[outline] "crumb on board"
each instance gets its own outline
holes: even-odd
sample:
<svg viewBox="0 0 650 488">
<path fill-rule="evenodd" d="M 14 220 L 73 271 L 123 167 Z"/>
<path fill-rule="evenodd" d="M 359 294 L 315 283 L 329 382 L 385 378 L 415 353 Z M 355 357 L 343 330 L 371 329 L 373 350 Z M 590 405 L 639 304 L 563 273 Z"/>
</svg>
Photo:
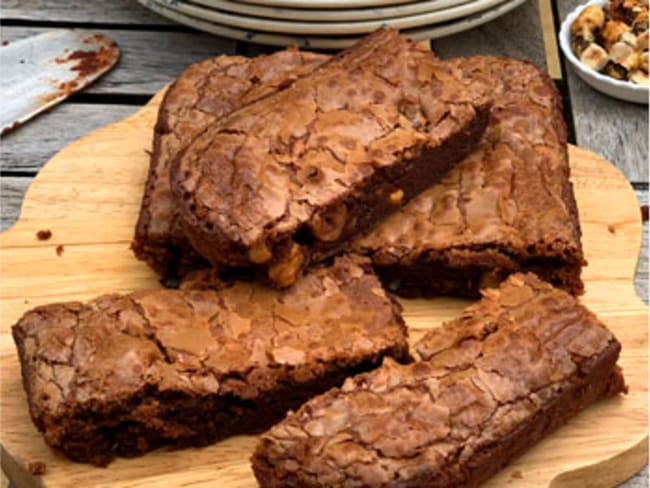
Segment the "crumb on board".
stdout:
<svg viewBox="0 0 650 488">
<path fill-rule="evenodd" d="M 522 479 L 524 478 L 523 474 L 520 470 L 516 470 L 511 474 L 511 478 L 518 479 Z"/>
<path fill-rule="evenodd" d="M 609 232 L 609 233 L 614 234 L 616 233 L 616 230 L 614 226 L 612 225 L 608 225 L 607 228 Z"/>
<path fill-rule="evenodd" d="M 62 245 L 58 245 L 56 248 L 56 252 L 57 256 L 61 257 L 64 251 L 64 246 Z"/>
<path fill-rule="evenodd" d="M 648 222 L 649 218 L 649 206 L 647 205 L 643 205 L 640 207 L 642 219 L 642 222 Z"/>
<path fill-rule="evenodd" d="M 46 464 L 40 461 L 37 461 L 29 463 L 28 468 L 29 472 L 33 475 L 41 475 L 45 474 L 46 470 Z"/>
<path fill-rule="evenodd" d="M 51 230 L 47 229 L 44 229 L 37 231 L 36 236 L 38 240 L 42 241 L 47 240 L 51 238 L 52 234 Z"/>
</svg>

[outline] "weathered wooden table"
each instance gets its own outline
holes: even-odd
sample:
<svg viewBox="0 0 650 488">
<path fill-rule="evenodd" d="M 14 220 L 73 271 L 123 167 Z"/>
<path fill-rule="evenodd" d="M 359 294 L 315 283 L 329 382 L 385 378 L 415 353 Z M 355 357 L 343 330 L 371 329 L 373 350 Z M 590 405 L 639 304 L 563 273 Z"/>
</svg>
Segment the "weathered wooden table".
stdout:
<svg viewBox="0 0 650 488">
<path fill-rule="evenodd" d="M 256 54 L 274 49 L 211 36 L 174 24 L 144 9 L 133 0 L 112 0 L 108 2 L 91 2 L 79 0 L 4 0 L 1 7 L 2 39 L 11 41 L 59 27 L 87 27 L 103 32 L 116 40 L 121 48 L 121 59 L 115 69 L 96 84 L 3 138 L 1 142 L 0 177 L 1 230 L 11 226 L 18 216 L 24 192 L 42 165 L 69 142 L 92 130 L 123 118 L 133 113 L 189 63 L 218 54 Z M 611 99 L 594 91 L 577 78 L 557 53 L 555 34 L 559 20 L 584 0 L 531 0 L 502 18 L 476 29 L 432 42 L 433 49 L 442 57 L 477 54 L 497 54 L 526 59 L 547 67 L 564 94 L 566 115 L 572 141 L 601 155 L 618 166 L 631 182 L 642 205 L 648 204 L 648 108 Z M 648 290 L 648 223 L 644 227 L 643 247 L 636 278 L 637 291 L 647 302 Z M 647 468 L 621 486 L 627 488 L 648 487 Z"/>
</svg>

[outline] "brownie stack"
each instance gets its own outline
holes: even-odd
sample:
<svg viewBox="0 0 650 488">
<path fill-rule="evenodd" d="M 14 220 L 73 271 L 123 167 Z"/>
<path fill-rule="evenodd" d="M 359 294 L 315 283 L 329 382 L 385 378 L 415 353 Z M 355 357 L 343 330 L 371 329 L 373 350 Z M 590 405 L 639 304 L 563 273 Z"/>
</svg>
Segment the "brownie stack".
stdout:
<svg viewBox="0 0 650 488">
<path fill-rule="evenodd" d="M 253 59 L 227 55 L 189 66 L 167 91 L 155 127 L 150 168 L 132 248 L 167 284 L 180 278 L 180 290 L 158 290 L 100 297 L 88 303 L 53 304 L 27 312 L 13 328 L 32 418 L 49 445 L 76 460 L 105 466 L 114 456 L 135 456 L 162 445 L 200 446 L 237 434 L 264 431 L 252 461 L 261 486 L 474 486 L 593 401 L 626 390 L 616 362 L 621 346 L 600 322 L 571 296 L 582 293 L 581 269 L 584 264 L 577 210 L 569 175 L 566 133 L 558 93 L 547 75 L 529 63 L 504 58 L 476 57 L 444 61 L 392 30 L 382 29 L 334 57 L 290 50 Z M 399 306 L 386 289 L 398 294 L 482 296 L 462 317 L 420 340 L 413 363 Z"/>
</svg>

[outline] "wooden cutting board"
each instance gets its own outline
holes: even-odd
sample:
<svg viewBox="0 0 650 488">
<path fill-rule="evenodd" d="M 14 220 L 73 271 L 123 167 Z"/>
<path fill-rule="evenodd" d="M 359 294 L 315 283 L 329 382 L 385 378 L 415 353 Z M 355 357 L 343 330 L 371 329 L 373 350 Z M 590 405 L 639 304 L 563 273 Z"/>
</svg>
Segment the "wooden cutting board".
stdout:
<svg viewBox="0 0 650 488">
<path fill-rule="evenodd" d="M 256 486 L 248 461 L 255 442 L 255 437 L 235 437 L 207 448 L 176 451 L 160 450 L 136 459 L 118 459 L 106 469 L 70 462 L 49 450 L 30 420 L 20 377 L 19 367 L 9 328 L 26 309 L 50 302 L 85 299 L 107 292 L 120 292 L 159 287 L 156 275 L 145 265 L 134 258 L 129 248 L 148 167 L 148 154 L 160 93 L 152 102 L 130 118 L 94 132 L 68 146 L 45 165 L 26 194 L 19 223 L 1 235 L 0 344 L 0 436 L 3 469 L 19 488 L 26 486 L 62 487 L 66 486 L 134 488 L 164 486 L 243 488 Z M 585 150 L 571 147 L 571 164 L 584 236 L 584 246 L 589 265 L 584 272 L 587 292 L 581 300 L 604 320 L 623 344 L 621 361 L 631 392 L 626 396 L 598 403 L 515 461 L 486 485 L 492 488 L 507 486 L 526 487 L 611 487 L 623 481 L 647 463 L 648 309 L 634 293 L 633 278 L 642 240 L 639 207 L 634 192 L 622 174 L 612 164 Z M 444 298 L 432 300 L 402 300 L 413 340 L 423 331 L 455 316 L 468 302 L 464 300 Z M 48 471 L 41 477 L 30 476 L 26 467 L 37 460 L 45 463 Z M 51 229 L 52 238 L 39 242 L 36 232 Z"/>
</svg>

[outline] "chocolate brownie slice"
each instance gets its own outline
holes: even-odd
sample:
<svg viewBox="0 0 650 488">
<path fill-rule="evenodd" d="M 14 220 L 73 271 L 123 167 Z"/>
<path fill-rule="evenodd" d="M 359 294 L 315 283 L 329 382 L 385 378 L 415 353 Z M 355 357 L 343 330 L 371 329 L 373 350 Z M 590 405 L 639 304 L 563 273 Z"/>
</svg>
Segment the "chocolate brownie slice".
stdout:
<svg viewBox="0 0 650 488">
<path fill-rule="evenodd" d="M 253 457 L 253 469 L 261 487 L 475 487 L 493 475 L 511 460 L 596 400 L 626 391 L 621 371 L 616 364 L 620 349 L 620 343 L 595 316 L 566 292 L 556 289 L 531 274 L 514 274 L 497 289 L 486 291 L 483 299 L 465 310 L 460 318 L 430 332 L 415 346 L 422 360 L 405 367 L 387 359 L 380 369 L 347 380 L 343 385 L 311 400 L 261 436 Z"/>
<path fill-rule="evenodd" d="M 206 264 L 188 243 L 183 232 L 169 183 L 169 168 L 176 153 L 214 121 L 247 104 L 287 87 L 296 79 L 310 72 L 330 56 L 304 52 L 291 48 L 271 55 L 252 58 L 237 56 L 221 56 L 193 64 L 183 71 L 169 88 L 160 106 L 157 122 L 155 127 L 149 174 L 132 245 L 135 255 L 146 262 L 164 277 L 177 275 Z"/>
<path fill-rule="evenodd" d="M 194 247 L 214 265 L 257 266 L 271 284 L 282 287 L 292 284 L 309 262 L 318 262 L 340 251 L 353 236 L 371 226 L 435 182 L 476 145 L 485 127 L 490 104 L 486 84 L 437 59 L 433 54 L 392 30 L 379 30 L 282 91 L 248 106 L 216 122 L 184 149 L 172 166 L 172 190 L 179 205 L 185 232 Z"/>
<path fill-rule="evenodd" d="M 519 271 L 533 271 L 545 280 L 574 294 L 582 292 L 581 270 L 584 262 L 577 208 L 571 183 L 567 147 L 567 137 L 558 91 L 549 76 L 532 64 L 507 58 L 479 56 L 448 61 L 452 65 L 474 79 L 484 79 L 492 84 L 494 101 L 487 129 L 478 148 L 462 162 L 452 169 L 441 183 L 430 188 L 382 222 L 367 235 L 353 242 L 353 249 L 370 256 L 377 271 L 390 290 L 405 296 L 446 294 L 477 296 L 480 288 L 497 286 L 508 274 Z"/>
<path fill-rule="evenodd" d="M 135 456 L 166 443 L 173 446 L 201 446 L 234 434 L 259 432 L 281 419 L 288 409 L 296 408 L 309 397 L 340 384 L 346 376 L 378 366 L 385 355 L 400 361 L 409 360 L 406 328 L 397 305 L 382 289 L 366 258 L 347 256 L 337 258 L 333 265 L 317 267 L 283 293 L 249 283 L 238 283 L 217 291 L 201 290 L 158 290 L 103 296 L 85 304 L 75 302 L 43 306 L 26 313 L 13 328 L 31 417 L 48 444 L 74 460 L 105 466 L 114 456 Z"/>
</svg>

